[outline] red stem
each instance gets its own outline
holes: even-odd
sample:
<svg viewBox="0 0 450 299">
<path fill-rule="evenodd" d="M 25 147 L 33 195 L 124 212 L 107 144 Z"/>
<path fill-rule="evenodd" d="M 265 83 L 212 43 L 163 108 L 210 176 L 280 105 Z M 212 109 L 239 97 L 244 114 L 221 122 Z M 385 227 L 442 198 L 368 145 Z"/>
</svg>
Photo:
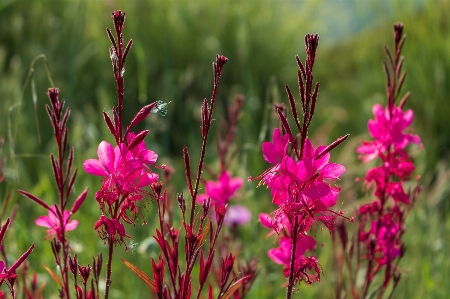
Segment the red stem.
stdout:
<svg viewBox="0 0 450 299">
<path fill-rule="evenodd" d="M 108 299 L 109 294 L 109 290 L 112 282 L 111 280 L 112 268 L 112 260 L 114 248 L 114 243 L 113 236 L 109 236 L 108 238 L 108 242 L 109 248 L 107 265 L 106 282 L 105 294 L 104 299 Z"/>
</svg>

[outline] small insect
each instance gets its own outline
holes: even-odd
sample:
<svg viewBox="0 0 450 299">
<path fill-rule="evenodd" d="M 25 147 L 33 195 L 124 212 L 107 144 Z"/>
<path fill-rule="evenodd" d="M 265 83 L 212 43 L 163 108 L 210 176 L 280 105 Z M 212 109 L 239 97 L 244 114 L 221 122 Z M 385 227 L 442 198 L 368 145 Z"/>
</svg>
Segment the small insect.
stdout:
<svg viewBox="0 0 450 299">
<path fill-rule="evenodd" d="M 126 246 L 125 251 L 128 251 L 129 254 L 134 255 L 136 253 L 136 249 L 138 245 L 139 244 L 133 241 L 135 240 L 130 240 Z"/>
<path fill-rule="evenodd" d="M 170 101 L 167 103 L 162 102 L 164 101 L 159 100 L 158 102 L 157 100 L 155 107 L 150 111 L 153 113 L 158 113 L 162 116 L 166 116 L 168 111 L 167 106 L 172 102 Z"/>
</svg>

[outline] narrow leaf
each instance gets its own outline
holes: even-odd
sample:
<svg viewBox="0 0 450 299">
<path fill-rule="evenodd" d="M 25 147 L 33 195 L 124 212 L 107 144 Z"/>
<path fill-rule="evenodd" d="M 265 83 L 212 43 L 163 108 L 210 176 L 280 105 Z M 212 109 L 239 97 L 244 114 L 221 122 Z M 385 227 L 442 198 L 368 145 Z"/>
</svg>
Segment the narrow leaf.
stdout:
<svg viewBox="0 0 450 299">
<path fill-rule="evenodd" d="M 86 187 L 86 188 L 78 197 L 75 201 L 73 206 L 71 210 L 72 213 L 76 213 L 76 212 L 82 204 L 86 198 L 88 191 L 88 187 Z"/>
<path fill-rule="evenodd" d="M 29 255 L 33 250 L 34 248 L 34 244 L 32 244 L 28 250 L 23 254 L 22 255 L 8 270 L 8 272 L 13 272 L 26 260 Z"/>
<path fill-rule="evenodd" d="M 105 122 L 107 125 L 109 129 L 111 134 L 116 137 L 116 131 L 112 122 L 110 118 L 106 112 L 103 112 L 103 114 Z M 116 139 L 117 141 L 117 138 Z"/>
<path fill-rule="evenodd" d="M 49 268 L 43 264 L 42 265 L 49 273 L 52 278 L 57 282 L 59 286 L 63 287 L 63 286 L 58 276 Z"/>
<path fill-rule="evenodd" d="M 329 152 L 336 147 L 346 140 L 348 138 L 350 134 L 346 134 L 346 135 L 340 137 L 335 141 L 325 148 L 317 155 L 313 158 L 316 160 L 322 158 L 325 154 Z"/>
<path fill-rule="evenodd" d="M 7 218 L 6 222 L 5 222 L 1 228 L 0 233 L 0 244 L 2 243 L 3 239 L 7 229 L 8 229 L 8 227 L 10 223 L 10 218 Z"/>
<path fill-rule="evenodd" d="M 133 43 L 133 40 L 130 39 L 126 46 L 125 50 L 124 50 L 122 62 L 122 68 L 125 63 L 126 59 L 126 58 Z"/>
<path fill-rule="evenodd" d="M 46 203 L 36 196 L 23 190 L 18 190 L 21 194 L 29 198 L 37 203 L 48 210 L 51 208 L 46 204 Z"/>
<path fill-rule="evenodd" d="M 210 219 L 208 218 L 207 222 L 204 226 L 202 230 L 202 232 L 199 241 L 198 248 L 202 247 L 205 241 L 209 231 Z"/>
<path fill-rule="evenodd" d="M 183 154 L 185 165 L 186 173 L 186 178 L 188 186 L 189 192 L 192 198 L 194 197 L 193 193 L 193 189 L 192 185 L 191 176 L 190 159 L 187 147 L 185 146 L 184 146 L 183 150 Z"/>
<path fill-rule="evenodd" d="M 221 299 L 227 299 L 231 297 L 238 288 L 250 278 L 250 275 L 243 277 L 231 284 L 230 286 L 225 293 L 225 294 L 219 297 Z"/>
<path fill-rule="evenodd" d="M 123 259 L 121 259 L 123 263 L 137 275 L 141 280 L 145 282 L 150 289 L 156 293 L 157 291 L 156 285 L 155 284 L 146 273 L 136 267 L 136 266 L 129 262 Z"/>
</svg>

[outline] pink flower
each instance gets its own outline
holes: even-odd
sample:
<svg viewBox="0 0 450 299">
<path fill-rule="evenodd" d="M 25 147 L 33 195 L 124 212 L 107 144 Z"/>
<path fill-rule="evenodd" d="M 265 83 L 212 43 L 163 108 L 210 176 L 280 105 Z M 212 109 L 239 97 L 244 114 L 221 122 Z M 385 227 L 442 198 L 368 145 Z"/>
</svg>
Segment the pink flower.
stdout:
<svg viewBox="0 0 450 299">
<path fill-rule="evenodd" d="M 157 155 L 152 151 L 146 149 L 143 141 L 130 152 L 124 144 L 120 144 L 115 147 L 103 140 L 99 145 L 97 152 L 99 159 L 89 159 L 85 161 L 83 165 L 86 172 L 93 175 L 104 177 L 102 189 L 96 193 L 96 197 L 99 202 L 105 201 L 110 204 L 117 200 L 119 195 L 123 195 L 138 200 L 142 198 L 141 189 L 152 184 L 158 180 L 158 175 L 152 172 L 147 165 L 153 165 L 157 159 Z"/>
<path fill-rule="evenodd" d="M 245 207 L 240 205 L 234 205 L 232 206 L 228 206 L 226 212 L 224 220 L 224 224 L 230 226 L 243 225 L 247 223 L 251 220 L 251 214 L 249 210 Z"/>
<path fill-rule="evenodd" d="M 52 205 L 49 211 L 48 216 L 41 216 L 35 221 L 36 225 L 49 228 L 47 231 L 48 235 L 47 234 L 46 239 L 52 239 L 56 236 L 59 241 L 62 241 L 62 231 L 72 231 L 79 225 L 77 220 L 68 221 L 72 214 L 67 210 L 63 212 L 63 222 L 61 226 L 60 220 L 57 215 L 57 205 Z"/>
<path fill-rule="evenodd" d="M 410 143 L 420 144 L 421 141 L 419 136 L 414 134 L 404 133 L 404 130 L 412 123 L 414 116 L 413 110 L 409 110 L 402 112 L 401 108 L 393 106 L 391 112 L 387 106 L 384 110 L 380 104 L 375 104 L 372 109 L 375 116 L 375 120 L 369 120 L 368 125 L 369 132 L 375 140 L 371 142 L 363 142 L 363 144 L 357 148 L 357 152 L 361 154 L 361 159 L 365 162 L 369 161 L 380 155 L 381 153 L 386 152 L 389 147 L 392 146 L 394 150 L 402 150 Z"/>
<path fill-rule="evenodd" d="M 240 178 L 231 178 L 229 171 L 224 171 L 219 177 L 217 182 L 211 181 L 207 181 L 205 186 L 206 194 L 199 195 L 197 199 L 198 203 L 203 203 L 209 196 L 211 199 L 211 203 L 218 206 L 223 206 L 227 204 L 230 199 L 235 193 L 243 184 L 243 180 Z"/>
<path fill-rule="evenodd" d="M 366 242 L 368 247 L 376 246 L 373 250 L 376 261 L 381 265 L 393 262 L 394 259 L 401 255 L 402 245 L 401 237 L 402 233 L 400 224 L 395 222 L 391 214 L 387 214 L 377 221 L 372 221 L 370 230 L 361 234 L 360 239 L 361 241 Z M 392 213 L 399 213 L 395 209 Z"/>
<path fill-rule="evenodd" d="M 116 176 L 127 174 L 142 169 L 142 164 L 139 160 L 135 159 L 131 159 L 127 160 L 128 151 L 125 145 L 123 144 L 114 147 L 106 141 L 103 141 L 99 144 L 97 153 L 99 158 L 98 160 L 94 159 L 89 159 L 84 162 L 83 166 L 86 172 L 93 175 L 105 177 Z"/>
<path fill-rule="evenodd" d="M 291 238 L 283 237 L 280 240 L 280 246 L 276 248 L 272 249 L 268 251 L 268 255 L 274 262 L 278 264 L 285 265 L 285 267 L 289 267 L 289 265 L 291 254 Z M 300 235 L 297 240 L 295 255 L 295 260 L 300 260 L 303 256 L 307 250 L 311 250 L 315 248 L 316 242 L 311 236 L 306 236 Z"/>
<path fill-rule="evenodd" d="M 261 225 L 272 230 L 273 231 L 269 232 L 268 236 L 273 234 L 275 233 L 279 233 L 283 232 L 285 236 L 289 236 L 291 231 L 291 225 L 288 218 L 285 214 L 281 214 L 279 217 L 273 218 L 269 215 L 265 213 L 260 213 L 259 215 L 259 219 L 261 223 Z"/>
<path fill-rule="evenodd" d="M 269 163 L 273 164 L 277 164 L 281 163 L 281 160 L 286 156 L 286 152 L 288 145 L 289 136 L 286 134 L 282 137 L 280 133 L 278 128 L 275 128 L 273 132 L 272 142 L 264 142 L 262 145 L 262 150 L 264 159 Z"/>
</svg>

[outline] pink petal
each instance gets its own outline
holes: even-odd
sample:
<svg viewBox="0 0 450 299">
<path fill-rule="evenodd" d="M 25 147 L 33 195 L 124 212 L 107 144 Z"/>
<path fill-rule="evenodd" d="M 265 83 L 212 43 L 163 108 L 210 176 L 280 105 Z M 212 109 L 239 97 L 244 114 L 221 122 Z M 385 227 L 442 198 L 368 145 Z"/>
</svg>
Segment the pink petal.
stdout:
<svg viewBox="0 0 450 299">
<path fill-rule="evenodd" d="M 306 138 L 304 146 L 303 159 L 312 159 L 314 156 L 314 148 L 309 138 Z"/>
<path fill-rule="evenodd" d="M 307 196 L 312 199 L 316 199 L 324 196 L 328 194 L 330 190 L 330 188 L 328 184 L 321 182 L 315 182 L 303 190 L 303 194 Z"/>
<path fill-rule="evenodd" d="M 414 114 L 412 110 L 410 109 L 403 113 L 403 117 L 402 128 L 405 128 L 409 126 L 412 122 L 414 118 Z"/>
<path fill-rule="evenodd" d="M 122 165 L 124 160 L 127 160 L 132 158 L 125 144 L 123 142 L 115 147 L 114 148 L 115 159 L 114 162 L 114 171 L 117 171 Z"/>
<path fill-rule="evenodd" d="M 92 175 L 100 176 L 105 177 L 103 176 L 108 176 L 108 173 L 104 167 L 98 160 L 92 159 L 87 159 L 83 164 L 83 166 L 86 172 Z"/>
<path fill-rule="evenodd" d="M 68 222 L 65 227 L 66 232 L 67 231 L 71 231 L 75 229 L 78 225 L 78 221 L 77 220 L 73 220 L 69 222 Z"/>
<path fill-rule="evenodd" d="M 268 214 L 262 213 L 259 214 L 259 219 L 262 225 L 267 228 L 271 229 L 273 228 L 272 221 L 271 217 Z"/>
<path fill-rule="evenodd" d="M 49 215 L 49 219 L 53 224 L 55 227 L 59 225 L 59 219 L 57 215 L 56 208 L 57 210 L 56 204 L 55 204 L 51 206 L 48 215 Z"/>
<path fill-rule="evenodd" d="M 52 228 L 54 227 L 52 222 L 50 220 L 48 216 L 40 216 L 40 217 L 36 219 L 35 224 L 39 226 L 50 228 Z"/>
<path fill-rule="evenodd" d="M 129 160 L 124 163 L 120 169 L 120 173 L 125 174 L 125 175 L 139 170 L 142 169 L 142 164 L 139 160 L 135 159 L 131 160 Z"/>
<path fill-rule="evenodd" d="M 217 183 L 213 181 L 207 181 L 205 185 L 206 192 L 208 195 L 216 200 L 220 199 L 221 197 L 220 188 L 220 184 Z"/>
<path fill-rule="evenodd" d="M 328 164 L 324 166 L 321 172 L 322 173 L 323 173 L 324 178 L 332 179 L 336 179 L 345 172 L 345 167 L 342 165 L 334 163 L 328 163 Z"/>
<path fill-rule="evenodd" d="M 150 150 L 141 150 L 143 151 L 139 152 L 138 158 L 144 163 L 149 164 L 154 164 L 156 161 L 158 157 L 158 155 L 154 152 Z"/>
<path fill-rule="evenodd" d="M 379 117 L 384 118 L 384 112 L 383 107 L 379 104 L 374 104 L 373 108 L 372 106 L 372 111 L 375 117 L 377 118 Z"/>
<path fill-rule="evenodd" d="M 103 141 L 99 144 L 97 154 L 98 154 L 99 160 L 109 172 L 110 173 L 114 172 L 114 162 L 115 158 L 114 149 L 108 142 L 104 141 Z"/>
<path fill-rule="evenodd" d="M 296 257 L 297 259 L 303 256 L 306 251 L 314 249 L 316 245 L 316 243 L 315 239 L 310 236 L 302 236 L 297 240 L 296 253 Z"/>
<path fill-rule="evenodd" d="M 328 163 L 330 158 L 330 154 L 328 151 L 322 158 L 318 159 L 314 159 L 314 165 L 316 169 L 320 169 Z M 314 156 L 316 156 L 322 152 L 326 147 L 327 146 L 319 146 L 315 151 Z"/>
<path fill-rule="evenodd" d="M 277 154 L 275 150 L 275 148 L 273 144 L 269 142 L 264 142 L 262 145 L 262 149 L 263 157 L 265 161 L 272 164 L 276 164 L 278 163 L 277 158 Z"/>
<path fill-rule="evenodd" d="M 138 188 L 142 188 L 150 185 L 158 180 L 158 175 L 154 173 L 145 173 L 145 174 L 141 176 L 138 182 L 136 187 Z"/>
<path fill-rule="evenodd" d="M 275 249 L 271 249 L 268 251 L 268 255 L 275 263 L 284 265 L 288 263 L 289 262 L 283 251 L 283 249 L 279 248 L 273 248 Z"/>
<path fill-rule="evenodd" d="M 233 196 L 233 195 L 237 189 L 238 190 L 243 184 L 243 180 L 241 178 L 237 177 L 238 178 L 232 178 L 230 181 L 228 186 L 230 194 L 230 197 Z"/>
<path fill-rule="evenodd" d="M 320 201 L 315 204 L 318 209 L 321 210 L 325 210 L 330 207 L 334 206 L 336 204 L 337 198 L 339 194 L 340 190 L 339 188 L 331 187 L 330 190 L 330 192 L 326 195 L 320 198 Z M 319 202 L 324 205 L 321 208 Z"/>
<path fill-rule="evenodd" d="M 199 194 L 197 197 L 197 202 L 201 204 L 203 204 L 203 202 L 207 200 L 210 196 L 209 196 L 206 194 Z"/>
</svg>

